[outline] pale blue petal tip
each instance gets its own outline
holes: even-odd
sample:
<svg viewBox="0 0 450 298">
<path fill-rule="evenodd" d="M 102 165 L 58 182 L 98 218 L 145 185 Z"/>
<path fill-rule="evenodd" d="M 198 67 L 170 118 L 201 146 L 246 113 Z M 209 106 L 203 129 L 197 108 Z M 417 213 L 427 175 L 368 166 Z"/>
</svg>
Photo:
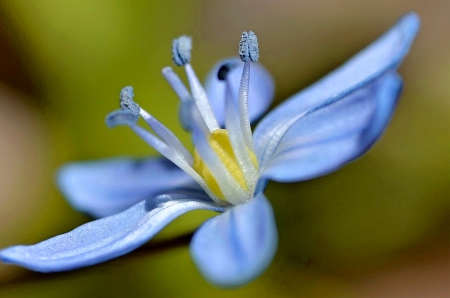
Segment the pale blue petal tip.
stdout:
<svg viewBox="0 0 450 298">
<path fill-rule="evenodd" d="M 420 27 L 421 22 L 420 19 L 420 18 L 417 13 L 413 12 L 409 12 L 401 18 L 402 22 L 404 23 L 407 28 L 408 26 L 411 35 L 414 36 L 416 35 Z"/>
<path fill-rule="evenodd" d="M 9 247 L 0 251 L 0 260 L 5 264 L 18 265 L 33 271 L 41 272 L 46 273 L 53 271 L 48 268 L 44 268 L 41 266 L 28 261 L 30 257 L 27 251 L 27 247 L 20 245 L 16 246 Z M 69 271 L 72 268 L 68 268 Z"/>
<path fill-rule="evenodd" d="M 400 40 L 399 48 L 401 49 L 398 54 L 397 66 L 401 62 L 408 52 L 420 28 L 420 19 L 418 15 L 414 12 L 410 12 L 402 17 L 394 28 L 393 30 L 396 30 L 403 33 L 403 40 Z"/>
<path fill-rule="evenodd" d="M 309 87 L 291 97 L 265 117 L 259 124 L 254 132 L 255 148 L 259 161 L 263 160 L 263 168 L 268 162 L 272 162 L 272 155 L 277 149 L 285 131 L 303 115 L 307 113 L 311 114 L 315 109 L 319 109 L 325 103 L 339 99 L 370 84 L 389 73 L 394 72 L 408 52 L 420 25 L 419 17 L 414 13 L 409 13 L 403 17 L 392 27 L 379 38 L 340 67 Z M 294 153 L 301 156 L 300 149 L 296 152 L 291 152 L 291 157 Z M 376 129 L 372 129 L 372 134 L 377 136 Z M 302 153 L 309 149 L 304 147 Z M 391 98 L 395 103 L 397 98 Z"/>
<path fill-rule="evenodd" d="M 272 208 L 264 195 L 260 194 L 246 204 L 235 206 L 225 213 L 209 220 L 200 227 L 193 237 L 190 247 L 191 254 L 202 275 L 213 284 L 220 287 L 229 288 L 241 286 L 251 281 L 260 275 L 270 264 L 276 252 L 278 241 L 278 237 Z"/>
</svg>

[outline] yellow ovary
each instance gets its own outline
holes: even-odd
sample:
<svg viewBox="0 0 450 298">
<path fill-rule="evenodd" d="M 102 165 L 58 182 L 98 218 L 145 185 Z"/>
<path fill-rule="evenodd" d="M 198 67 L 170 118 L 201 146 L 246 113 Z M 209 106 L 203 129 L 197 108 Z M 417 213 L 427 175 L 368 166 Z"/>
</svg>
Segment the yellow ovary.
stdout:
<svg viewBox="0 0 450 298">
<path fill-rule="evenodd" d="M 244 174 L 241 169 L 237 160 L 230 142 L 227 129 L 216 129 L 208 136 L 208 141 L 211 147 L 217 155 L 229 173 L 244 191 L 248 191 L 248 187 L 245 178 Z M 196 150 L 194 153 L 194 162 L 193 167 L 195 171 L 201 175 L 212 192 L 218 197 L 223 200 L 226 200 L 220 188 L 219 184 L 197 152 Z M 257 167 L 258 165 L 256 157 L 252 151 L 248 150 L 252 163 Z"/>
</svg>

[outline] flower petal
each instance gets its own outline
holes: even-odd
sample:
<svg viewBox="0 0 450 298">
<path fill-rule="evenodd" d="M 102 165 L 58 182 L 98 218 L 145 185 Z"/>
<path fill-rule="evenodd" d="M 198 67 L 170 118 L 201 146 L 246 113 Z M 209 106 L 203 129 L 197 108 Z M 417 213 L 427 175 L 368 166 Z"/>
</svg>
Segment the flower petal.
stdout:
<svg viewBox="0 0 450 298">
<path fill-rule="evenodd" d="M 291 125 L 282 138 L 271 160 L 262 171 L 262 178 L 283 182 L 290 182 L 314 178 L 335 170 L 350 161 L 358 157 L 368 149 L 380 135 L 390 120 L 393 111 L 402 88 L 401 78 L 395 73 L 389 72 L 363 87 L 344 96 L 330 100 L 324 104 L 312 110 Z"/>
<path fill-rule="evenodd" d="M 418 30 L 420 22 L 416 14 L 410 13 L 400 19 L 392 28 L 370 45 L 339 68 L 332 72 L 316 83 L 291 97 L 263 119 L 255 130 L 254 135 L 255 148 L 259 158 L 263 158 L 266 163 L 276 148 L 281 136 L 285 133 L 282 129 L 286 129 L 286 124 L 291 119 L 299 117 L 315 107 L 318 106 L 330 98 L 348 93 L 359 88 L 363 85 L 386 72 L 397 67 L 407 53 Z"/>
<path fill-rule="evenodd" d="M 206 279 L 217 286 L 226 287 L 235 287 L 249 282 L 263 272 L 270 263 L 276 251 L 278 239 L 273 211 L 268 201 L 262 193 L 244 205 L 237 205 L 221 215 L 211 219 L 204 223 L 194 235 L 190 248 L 191 254 L 200 271 Z"/>
<path fill-rule="evenodd" d="M 70 270 L 103 262 L 127 253 L 142 245 L 150 239 L 169 223 L 179 216 L 189 211 L 200 209 L 222 212 L 226 209 L 213 203 L 190 199 L 183 195 L 173 195 L 159 196 L 150 200 L 140 202 L 132 207 L 121 213 L 85 224 L 68 233 L 60 235 L 37 244 L 29 246 L 13 246 L 0 251 L 0 259 L 5 263 L 15 264 L 35 271 L 46 272 L 52 272 Z"/>
<path fill-rule="evenodd" d="M 221 61 L 215 65 L 208 75 L 205 85 L 205 90 L 217 120 L 222 127 L 225 122 L 225 82 L 218 79 L 218 73 L 224 66 L 229 65 L 231 67 L 227 75 L 227 77 L 231 83 L 233 97 L 237 103 L 239 89 L 244 63 L 238 58 L 229 58 Z M 275 89 L 274 82 L 269 72 L 259 63 L 252 63 L 251 68 L 248 103 L 250 120 L 256 120 L 268 109 L 273 99 Z"/>
<path fill-rule="evenodd" d="M 89 162 L 73 163 L 65 165 L 60 169 L 57 175 L 57 184 L 72 206 L 76 209 L 98 218 L 118 213 L 141 201 L 154 195 L 178 188 L 196 184 L 191 178 L 167 159 L 163 158 L 137 159 L 119 158 Z"/>
</svg>

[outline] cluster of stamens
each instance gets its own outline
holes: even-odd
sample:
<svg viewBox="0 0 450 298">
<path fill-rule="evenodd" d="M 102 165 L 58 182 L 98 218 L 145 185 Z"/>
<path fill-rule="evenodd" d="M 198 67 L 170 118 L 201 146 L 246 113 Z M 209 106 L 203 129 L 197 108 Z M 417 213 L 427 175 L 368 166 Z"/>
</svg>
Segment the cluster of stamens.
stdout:
<svg viewBox="0 0 450 298">
<path fill-rule="evenodd" d="M 259 56 L 258 45 L 256 35 L 252 31 L 243 33 L 239 45 L 239 54 L 244 64 L 237 103 L 233 96 L 230 83 L 228 79 L 228 72 L 237 65 L 223 65 L 218 72 L 218 77 L 225 85 L 225 129 L 221 128 L 212 110 L 205 91 L 190 64 L 192 46 L 190 37 L 182 36 L 174 40 L 172 49 L 173 61 L 176 65 L 184 67 L 189 81 L 190 92 L 170 66 L 161 70 L 164 76 L 181 100 L 180 111 L 181 125 L 193 134 L 195 150 L 193 155 L 186 149 L 174 134 L 150 114 L 133 101 L 133 88 L 128 86 L 122 89 L 120 96 L 120 110 L 113 112 L 106 117 L 107 126 L 127 125 L 150 145 L 192 177 L 216 203 L 223 204 L 230 203 L 234 205 L 244 203 L 253 197 L 259 173 L 258 161 L 254 153 L 253 143 L 248 110 L 248 96 L 250 77 L 250 61 L 256 62 Z M 136 124 L 140 115 L 154 132 L 154 134 Z"/>
</svg>

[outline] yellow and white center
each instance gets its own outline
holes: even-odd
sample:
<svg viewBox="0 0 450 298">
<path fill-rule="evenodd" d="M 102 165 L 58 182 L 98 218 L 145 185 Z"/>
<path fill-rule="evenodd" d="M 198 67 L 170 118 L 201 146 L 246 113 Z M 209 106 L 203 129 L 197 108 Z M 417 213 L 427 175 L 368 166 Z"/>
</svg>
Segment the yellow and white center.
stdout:
<svg viewBox="0 0 450 298">
<path fill-rule="evenodd" d="M 245 164 L 237 158 L 230 141 L 227 129 L 216 129 L 208 137 L 208 142 L 211 148 L 217 156 L 226 172 L 226 179 L 216 179 L 209 167 L 205 163 L 195 149 L 193 168 L 205 181 L 212 193 L 222 200 L 232 203 L 245 202 L 252 198 L 257 178 L 258 162 L 254 152 L 247 148 L 246 152 L 251 161 L 251 169 L 245 168 Z M 232 183 L 229 183 L 231 179 Z"/>
</svg>

